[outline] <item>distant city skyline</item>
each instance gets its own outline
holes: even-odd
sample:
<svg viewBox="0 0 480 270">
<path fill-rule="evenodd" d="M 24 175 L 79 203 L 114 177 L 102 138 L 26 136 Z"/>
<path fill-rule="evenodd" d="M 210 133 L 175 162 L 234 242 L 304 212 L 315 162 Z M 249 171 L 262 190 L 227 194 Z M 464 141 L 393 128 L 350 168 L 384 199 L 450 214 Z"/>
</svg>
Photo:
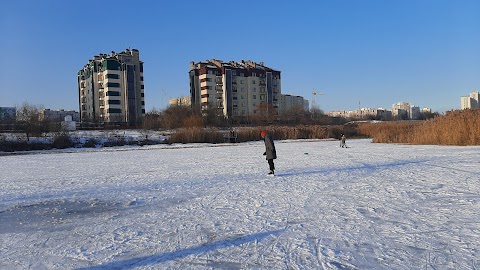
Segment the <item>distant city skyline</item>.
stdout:
<svg viewBox="0 0 480 270">
<path fill-rule="evenodd" d="M 405 102 L 439 112 L 461 108 L 460 97 L 480 89 L 480 1 L 473 0 L 455 1 L 446 0 L 364 1 L 268 1 L 242 2 L 197 1 L 153 2 L 107 1 L 78 4 L 72 2 L 56 0 L 37 1 L 22 0 L 3 2 L 0 14 L 0 49 L 2 53 L 0 64 L 0 107 L 20 106 L 25 102 L 54 110 L 79 110 L 78 101 L 77 72 L 95 55 L 133 48 L 140 50 L 144 62 L 145 94 L 145 110 L 164 109 L 168 104 L 169 99 L 189 95 L 189 63 L 210 59 L 251 60 L 281 71 L 282 93 L 305 97 L 312 105 L 312 91 L 318 92 L 315 102 L 322 111 L 353 110 L 360 108 L 389 108 L 397 102 Z"/>
</svg>

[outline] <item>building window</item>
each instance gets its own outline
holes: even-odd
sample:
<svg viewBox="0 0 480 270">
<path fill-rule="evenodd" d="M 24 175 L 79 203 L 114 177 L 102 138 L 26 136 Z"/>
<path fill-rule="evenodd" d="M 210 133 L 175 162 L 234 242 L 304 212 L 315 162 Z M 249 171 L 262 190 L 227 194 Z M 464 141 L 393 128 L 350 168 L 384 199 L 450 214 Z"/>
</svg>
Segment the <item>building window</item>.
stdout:
<svg viewBox="0 0 480 270">
<path fill-rule="evenodd" d="M 256 100 L 256 95 L 253 95 L 253 99 Z"/>
<path fill-rule="evenodd" d="M 120 84 L 119 83 L 107 82 L 106 85 L 106 87 L 118 87 L 116 88 L 120 87 Z"/>
<path fill-rule="evenodd" d="M 117 74 L 106 74 L 106 78 L 117 79 L 119 79 L 119 75 Z"/>
<path fill-rule="evenodd" d="M 121 104 L 120 101 L 121 100 L 108 100 L 108 104 Z"/>
<path fill-rule="evenodd" d="M 256 92 L 256 87 L 254 87 L 253 90 L 253 92 Z"/>
<path fill-rule="evenodd" d="M 241 86 L 241 92 L 244 92 L 245 91 L 243 86 L 242 88 Z"/>
<path fill-rule="evenodd" d="M 120 96 L 120 92 L 116 91 L 107 91 L 106 94 L 106 96 Z"/>
<path fill-rule="evenodd" d="M 243 84 L 244 82 L 243 78 L 241 81 L 240 79 L 240 84 Z"/>
<path fill-rule="evenodd" d="M 121 113 L 122 112 L 121 109 L 112 108 L 108 108 L 110 109 L 107 109 L 107 113 Z"/>
<path fill-rule="evenodd" d="M 252 84 L 255 84 L 255 80 L 252 80 Z"/>
</svg>

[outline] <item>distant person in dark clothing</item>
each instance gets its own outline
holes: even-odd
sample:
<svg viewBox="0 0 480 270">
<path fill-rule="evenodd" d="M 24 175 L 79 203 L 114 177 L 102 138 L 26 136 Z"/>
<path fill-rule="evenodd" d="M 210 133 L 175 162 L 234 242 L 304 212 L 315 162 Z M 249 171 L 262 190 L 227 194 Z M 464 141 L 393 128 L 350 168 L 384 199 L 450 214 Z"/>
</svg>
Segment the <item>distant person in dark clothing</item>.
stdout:
<svg viewBox="0 0 480 270">
<path fill-rule="evenodd" d="M 342 148 L 346 148 L 346 138 L 344 134 L 342 134 L 341 137 L 340 142 L 341 140 L 340 145 Z"/>
<path fill-rule="evenodd" d="M 265 131 L 261 131 L 261 136 L 264 140 L 266 150 L 264 154 L 262 155 L 265 155 L 268 162 L 270 171 L 268 174 L 274 174 L 275 167 L 274 166 L 274 162 L 273 160 L 277 158 L 276 153 L 275 144 L 274 146 L 274 141 L 271 135 L 267 134 Z"/>
</svg>

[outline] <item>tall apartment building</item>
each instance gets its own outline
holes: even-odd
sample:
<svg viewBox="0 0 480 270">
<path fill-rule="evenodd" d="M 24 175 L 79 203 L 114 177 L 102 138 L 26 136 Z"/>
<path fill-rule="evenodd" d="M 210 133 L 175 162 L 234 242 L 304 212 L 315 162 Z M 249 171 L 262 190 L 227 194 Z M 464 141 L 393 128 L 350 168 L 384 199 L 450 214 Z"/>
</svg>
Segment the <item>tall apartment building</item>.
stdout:
<svg viewBox="0 0 480 270">
<path fill-rule="evenodd" d="M 79 109 L 80 107 L 80 121 L 85 122 L 117 122 L 133 124 L 143 122 L 143 118 L 145 114 L 143 63 L 139 58 L 139 51 L 136 49 L 127 49 L 120 53 L 102 54 L 94 56 L 78 73 Z"/>
<path fill-rule="evenodd" d="M 480 108 L 480 104 L 479 95 L 480 95 L 478 91 L 474 91 L 469 94 L 469 96 L 465 96 L 461 97 L 461 109 L 467 109 Z"/>
<path fill-rule="evenodd" d="M 308 100 L 305 100 L 302 96 L 298 96 L 288 95 L 290 94 L 285 95 L 281 94 L 280 97 L 279 107 L 279 111 L 280 113 L 284 113 L 290 110 L 295 109 L 299 109 L 305 111 L 309 111 L 309 104 Z"/>
<path fill-rule="evenodd" d="M 410 111 L 411 107 L 410 103 L 406 102 L 399 102 L 392 105 L 392 116 L 395 117 L 402 119 L 410 119 Z"/>
<path fill-rule="evenodd" d="M 215 108 L 227 118 L 242 116 L 247 116 L 256 114 L 258 109 L 261 104 L 265 105 L 269 108 L 278 109 L 281 90 L 281 80 L 280 71 L 265 66 L 263 62 L 257 63 L 250 61 L 246 61 L 236 62 L 232 61 L 228 62 L 212 59 L 204 62 L 190 63 L 190 69 L 189 73 L 190 83 L 190 95 L 192 107 L 204 110 Z"/>
</svg>

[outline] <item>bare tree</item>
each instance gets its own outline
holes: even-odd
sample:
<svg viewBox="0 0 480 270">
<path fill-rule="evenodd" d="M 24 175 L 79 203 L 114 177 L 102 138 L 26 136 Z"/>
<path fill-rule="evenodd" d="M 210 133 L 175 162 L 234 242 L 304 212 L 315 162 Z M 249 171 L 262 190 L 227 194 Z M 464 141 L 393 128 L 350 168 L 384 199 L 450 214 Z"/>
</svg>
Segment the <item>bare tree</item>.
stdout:
<svg viewBox="0 0 480 270">
<path fill-rule="evenodd" d="M 166 128 L 167 129 L 173 129 L 177 128 L 182 127 L 185 122 L 183 121 L 187 118 L 195 114 L 193 109 L 189 107 L 183 106 L 170 106 L 163 112 L 162 117 L 162 127 Z"/>
<path fill-rule="evenodd" d="M 271 123 L 277 120 L 278 116 L 278 114 L 277 109 L 272 106 L 272 105 L 265 102 L 261 102 L 257 107 L 256 112 L 252 117 L 253 122 L 257 123 L 255 124 L 263 125 Z"/>
<path fill-rule="evenodd" d="M 26 102 L 16 110 L 16 121 L 21 130 L 26 133 L 27 141 L 29 141 L 31 135 L 40 135 L 44 129 L 42 123 L 39 119 L 39 113 L 41 108 L 37 106 L 29 104 Z"/>
</svg>

